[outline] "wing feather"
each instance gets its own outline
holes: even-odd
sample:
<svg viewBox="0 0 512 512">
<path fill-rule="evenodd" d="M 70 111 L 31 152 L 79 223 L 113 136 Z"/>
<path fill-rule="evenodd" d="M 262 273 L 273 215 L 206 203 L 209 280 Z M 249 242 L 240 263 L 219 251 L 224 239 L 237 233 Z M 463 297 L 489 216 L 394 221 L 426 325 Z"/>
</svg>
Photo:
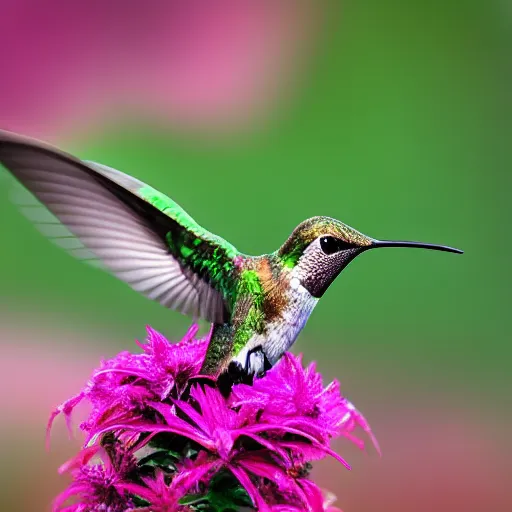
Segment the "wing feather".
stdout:
<svg viewBox="0 0 512 512">
<path fill-rule="evenodd" d="M 188 214 L 168 198 L 140 181 L 112 168 L 95 163 L 81 161 L 48 145 L 7 132 L 0 131 L 0 161 L 33 196 L 23 195 L 16 200 L 25 216 L 31 220 L 45 236 L 74 256 L 96 266 L 103 266 L 134 289 L 170 308 L 217 323 L 222 323 L 228 320 L 231 305 L 232 261 L 237 252 L 231 245 L 197 225 Z M 209 265 L 202 265 L 205 258 Z"/>
</svg>

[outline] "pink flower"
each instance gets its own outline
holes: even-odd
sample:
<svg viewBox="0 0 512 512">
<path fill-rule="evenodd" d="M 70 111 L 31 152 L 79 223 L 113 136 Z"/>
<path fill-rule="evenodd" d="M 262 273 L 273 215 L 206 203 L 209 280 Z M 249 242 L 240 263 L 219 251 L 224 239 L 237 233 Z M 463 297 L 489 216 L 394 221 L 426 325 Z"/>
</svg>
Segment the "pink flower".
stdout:
<svg viewBox="0 0 512 512">
<path fill-rule="evenodd" d="M 99 369 L 94 372 L 91 379 L 80 393 L 65 402 L 52 413 L 48 426 L 48 432 L 55 417 L 62 412 L 68 419 L 73 409 L 85 398 L 91 402 L 93 409 L 87 422 L 82 426 L 84 430 L 94 431 L 96 425 L 107 420 L 121 421 L 127 418 L 132 420 L 136 415 L 142 417 L 149 404 L 156 400 L 165 400 L 173 387 L 179 392 L 189 379 L 198 373 L 207 347 L 207 338 L 196 340 L 192 339 L 198 330 L 198 325 L 193 325 L 179 344 L 171 344 L 159 333 L 148 327 L 147 343 L 139 346 L 144 349 L 144 354 L 131 354 L 124 351 L 111 360 L 104 361 Z"/>
<path fill-rule="evenodd" d="M 338 435 L 343 435 L 350 438 L 358 445 L 361 441 L 353 437 L 351 433 L 358 426 L 363 428 L 370 436 L 376 449 L 380 452 L 378 444 L 366 420 L 347 399 L 341 396 L 339 382 L 334 380 L 329 386 L 323 388 L 322 377 L 316 370 L 314 362 L 305 369 L 301 366 L 302 356 L 296 357 L 287 352 L 283 357 L 279 364 L 268 372 L 264 379 L 257 379 L 252 386 L 241 384 L 234 386 L 231 402 L 233 406 L 249 405 L 261 411 L 261 421 L 277 419 L 291 426 L 301 426 L 309 431 L 318 433 L 325 440 Z"/>
<path fill-rule="evenodd" d="M 119 447 L 111 451 L 110 456 L 98 446 L 92 446 L 85 449 L 76 457 L 61 467 L 60 472 L 70 471 L 73 476 L 73 483 L 54 502 L 55 509 L 65 510 L 67 512 L 83 512 L 94 509 L 98 504 L 102 504 L 110 512 L 125 512 L 127 508 L 133 508 L 134 504 L 130 496 L 124 487 L 124 482 L 130 472 L 134 470 L 136 466 L 135 460 L 130 453 Z M 60 507 L 71 497 L 77 497 L 79 502 L 64 508 Z M 90 463 L 100 451 L 103 452 L 96 463 Z"/>
<path fill-rule="evenodd" d="M 243 506 L 263 511 L 337 511 L 309 478 L 310 461 L 330 455 L 350 469 L 344 459 L 329 447 L 331 438 L 346 436 L 362 448 L 362 441 L 354 437 L 353 431 L 358 425 L 371 434 L 366 421 L 340 393 L 337 381 L 323 388 L 321 376 L 312 364 L 304 370 L 300 358 L 287 353 L 278 364 L 252 386 L 236 384 L 227 400 L 213 381 L 199 382 L 190 379 L 198 376 L 209 338 L 195 339 L 198 326 L 193 326 L 180 343 L 171 344 L 160 334 L 148 327 L 148 337 L 141 354 L 121 353 L 96 370 L 82 392 L 61 405 L 51 416 L 49 428 L 57 414 L 63 413 L 68 419 L 78 403 L 87 398 L 92 407 L 89 418 L 81 427 L 87 433 L 86 448 L 75 458 L 60 469 L 72 473 L 73 483 L 55 500 L 54 511 L 79 512 L 93 510 L 154 512 L 208 510 L 235 510 Z M 77 500 L 75 504 L 65 505 L 71 497 Z"/>
</svg>

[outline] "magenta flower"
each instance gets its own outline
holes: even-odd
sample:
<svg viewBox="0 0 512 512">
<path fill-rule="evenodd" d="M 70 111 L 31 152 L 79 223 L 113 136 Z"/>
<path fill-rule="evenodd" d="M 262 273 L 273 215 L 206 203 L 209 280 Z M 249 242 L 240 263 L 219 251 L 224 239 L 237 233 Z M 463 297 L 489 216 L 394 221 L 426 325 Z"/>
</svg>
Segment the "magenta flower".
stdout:
<svg viewBox="0 0 512 512">
<path fill-rule="evenodd" d="M 198 328 L 193 325 L 180 343 L 171 344 L 159 333 L 148 327 L 147 343 L 138 345 L 144 350 L 138 354 L 123 353 L 103 363 L 80 393 L 57 408 L 50 418 L 49 429 L 58 414 L 63 413 L 68 421 L 75 406 L 85 399 L 93 406 L 89 418 L 80 426 L 86 433 L 86 445 L 80 454 L 61 468 L 61 472 L 70 472 L 74 481 L 54 502 L 54 511 L 81 512 L 100 510 L 149 512 L 237 510 L 244 507 L 262 511 L 338 511 L 309 477 L 312 461 L 330 455 L 350 469 L 345 460 L 329 447 L 330 439 L 344 435 L 363 449 L 363 442 L 354 436 L 354 430 L 358 425 L 374 439 L 364 417 L 339 393 L 339 384 L 334 382 L 324 388 L 321 377 L 313 364 L 304 369 L 300 358 L 287 353 L 278 364 L 251 386 L 236 384 L 227 400 L 219 391 L 214 380 L 197 379 L 209 338 L 195 339 Z"/>
<path fill-rule="evenodd" d="M 90 463 L 100 451 L 100 446 L 92 446 L 83 450 L 78 456 L 62 466 L 60 472 L 70 471 L 75 481 L 54 501 L 54 508 L 68 512 L 83 512 L 91 510 L 101 504 L 110 512 L 123 512 L 135 506 L 129 494 L 125 489 L 125 480 L 136 467 L 136 462 L 131 453 L 124 448 L 118 447 L 107 455 L 106 450 L 101 449 L 102 454 L 94 464 Z M 61 506 L 71 497 L 77 497 L 79 502 L 65 507 Z"/>
<path fill-rule="evenodd" d="M 305 370 L 301 365 L 302 356 L 296 357 L 287 352 L 283 357 L 280 363 L 267 374 L 265 378 L 256 380 L 253 386 L 241 384 L 234 387 L 231 402 L 233 406 L 251 405 L 261 411 L 261 420 L 278 420 L 289 425 L 299 425 L 313 432 L 318 432 L 325 441 L 332 437 L 342 435 L 349 438 L 358 445 L 362 442 L 351 435 L 352 431 L 358 426 L 362 428 L 369 434 L 376 449 L 380 454 L 380 448 L 368 424 L 364 418 L 347 399 L 341 396 L 339 382 L 335 380 L 324 389 L 321 375 L 316 372 L 315 363 L 310 364 Z"/>
</svg>

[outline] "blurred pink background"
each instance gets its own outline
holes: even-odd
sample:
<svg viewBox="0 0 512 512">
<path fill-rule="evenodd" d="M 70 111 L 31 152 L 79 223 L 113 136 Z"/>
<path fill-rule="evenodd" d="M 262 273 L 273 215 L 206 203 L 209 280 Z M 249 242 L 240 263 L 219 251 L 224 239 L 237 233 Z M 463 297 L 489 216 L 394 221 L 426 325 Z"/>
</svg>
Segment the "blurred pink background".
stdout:
<svg viewBox="0 0 512 512">
<path fill-rule="evenodd" d="M 159 117 L 181 130 L 202 128 L 213 134 L 250 117 L 259 117 L 281 85 L 307 56 L 322 12 L 309 0 L 292 4 L 278 0 L 222 0 L 158 1 L 122 0 L 75 2 L 53 0 L 42 2 L 23 0 L 4 0 L 0 6 L 0 61 L 3 65 L 4 78 L 0 83 L 0 109 L 3 128 L 48 138 L 64 133 L 80 118 L 81 129 L 117 114 L 125 116 L 130 112 L 146 118 Z"/>
<path fill-rule="evenodd" d="M 425 2 L 239 0 L 129 1 L 0 0 L 0 128 L 36 136 L 141 177 L 176 198 L 193 216 L 247 252 L 274 250 L 299 220 L 316 214 L 341 215 L 378 231 L 460 245 L 466 252 L 463 260 L 391 255 L 356 263 L 325 297 L 296 346 L 328 377 L 340 379 L 343 393 L 366 415 L 382 447 L 383 457 L 358 452 L 347 442 L 335 446 L 354 467 L 350 473 L 329 460 L 314 467 L 319 484 L 337 494 L 343 512 L 504 512 L 512 509 L 510 422 L 510 336 L 507 321 L 510 307 L 509 258 L 510 134 L 512 75 L 507 67 L 512 47 L 510 11 L 501 0 Z M 9 204 L 2 180 L 0 263 L 1 418 L 0 504 L 10 512 L 46 512 L 53 497 L 67 485 L 56 469 L 78 449 L 80 439 L 69 440 L 61 418 L 53 432 L 51 453 L 44 448 L 45 425 L 53 407 L 79 390 L 101 358 L 134 347 L 147 322 L 172 339 L 182 337 L 190 321 L 136 296 L 108 276 L 89 270 L 44 242 Z M 204 139 L 220 142 L 204 150 Z"/>
</svg>

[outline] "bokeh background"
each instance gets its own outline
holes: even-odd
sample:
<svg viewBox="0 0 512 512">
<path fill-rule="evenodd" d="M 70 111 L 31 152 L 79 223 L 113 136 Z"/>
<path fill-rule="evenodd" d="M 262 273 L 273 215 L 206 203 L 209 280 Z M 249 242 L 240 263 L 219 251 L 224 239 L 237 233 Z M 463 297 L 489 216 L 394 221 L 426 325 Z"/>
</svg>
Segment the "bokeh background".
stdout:
<svg viewBox="0 0 512 512">
<path fill-rule="evenodd" d="M 338 495 L 338 505 L 347 512 L 428 511 L 512 511 L 510 422 L 511 418 L 510 251 L 512 132 L 512 6 L 507 0 L 459 0 L 399 2 L 394 0 L 321 1 L 229 0 L 69 2 L 62 0 L 1 0 L 0 9 L 0 127 L 43 138 L 83 158 L 96 160 L 132 174 L 170 195 L 207 228 L 229 240 L 243 252 L 258 254 L 276 249 L 299 221 L 314 215 L 332 215 L 374 237 L 421 240 L 449 244 L 466 250 L 463 256 L 423 251 L 391 250 L 368 253 L 353 262 L 324 297 L 294 347 L 316 362 L 328 379 L 339 378 L 344 392 L 368 417 L 382 446 L 383 457 L 359 452 L 344 442 L 336 446 L 354 466 L 350 473 L 329 460 L 316 465 L 316 479 Z M 190 320 L 144 299 L 108 275 L 79 263 L 43 239 L 8 200 L 9 181 L 0 179 L 0 397 L 0 502 L 4 511 L 48 511 L 51 499 L 67 484 L 55 469 L 78 448 L 60 423 L 52 434 L 52 452 L 44 451 L 44 432 L 49 410 L 80 388 L 100 359 L 134 347 L 149 323 L 173 340 L 182 337 Z"/>
</svg>

